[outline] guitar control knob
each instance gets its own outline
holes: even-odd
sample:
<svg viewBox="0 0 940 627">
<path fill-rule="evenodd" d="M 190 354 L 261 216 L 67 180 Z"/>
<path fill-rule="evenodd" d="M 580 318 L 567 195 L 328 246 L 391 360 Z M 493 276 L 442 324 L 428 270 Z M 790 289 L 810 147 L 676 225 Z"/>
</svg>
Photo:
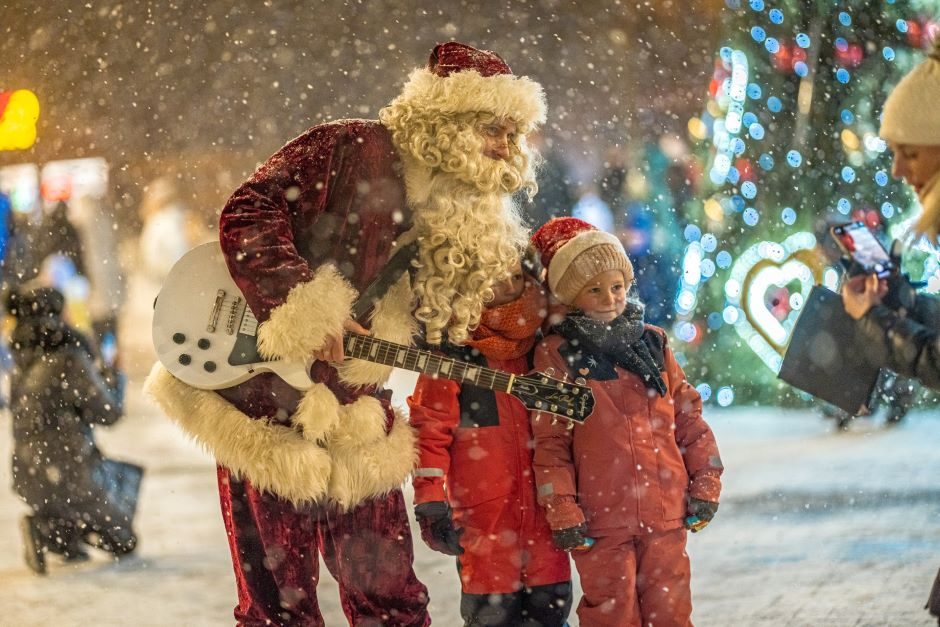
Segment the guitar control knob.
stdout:
<svg viewBox="0 0 940 627">
<path fill-rule="evenodd" d="M 192 359 L 190 355 L 184 353 L 179 356 L 178 361 L 181 365 L 187 366 L 191 363 Z"/>
<path fill-rule="evenodd" d="M 197 345 L 200 349 L 205 350 L 209 348 L 211 344 L 209 340 L 205 338 L 200 338 L 197 343 Z"/>
<path fill-rule="evenodd" d="M 217 367 L 216 363 L 212 361 L 206 361 L 203 366 L 205 371 L 211 373 L 215 371 Z"/>
<path fill-rule="evenodd" d="M 186 340 L 186 336 L 182 333 L 178 332 L 174 334 L 173 333 L 172 339 L 174 343 L 178 344 L 182 344 Z"/>
</svg>

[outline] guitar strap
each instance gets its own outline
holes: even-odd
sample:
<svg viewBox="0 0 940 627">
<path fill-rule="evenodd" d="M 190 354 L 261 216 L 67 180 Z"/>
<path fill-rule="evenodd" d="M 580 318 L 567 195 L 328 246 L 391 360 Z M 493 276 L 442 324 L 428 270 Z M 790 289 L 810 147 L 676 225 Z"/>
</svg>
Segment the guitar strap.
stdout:
<svg viewBox="0 0 940 627">
<path fill-rule="evenodd" d="M 369 286 L 363 291 L 358 299 L 352 306 L 352 318 L 363 324 L 366 315 L 384 296 L 388 290 L 401 276 L 404 272 L 411 270 L 411 261 L 417 256 L 418 242 L 416 240 L 398 249 L 389 260 L 387 264 Z"/>
</svg>

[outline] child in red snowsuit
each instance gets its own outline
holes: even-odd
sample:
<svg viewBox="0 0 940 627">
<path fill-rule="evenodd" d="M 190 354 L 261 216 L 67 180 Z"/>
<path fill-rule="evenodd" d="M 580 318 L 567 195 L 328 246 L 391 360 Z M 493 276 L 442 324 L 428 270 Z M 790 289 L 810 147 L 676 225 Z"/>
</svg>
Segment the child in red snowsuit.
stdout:
<svg viewBox="0 0 940 627">
<path fill-rule="evenodd" d="M 535 349 L 534 368 L 586 379 L 595 396 L 595 410 L 586 422 L 569 429 L 565 423 L 534 414 L 533 429 L 536 441 L 534 464 L 539 503 L 544 506 L 557 546 L 573 551 L 584 594 L 577 611 L 582 626 L 691 626 L 690 565 L 685 548 L 688 528 L 696 532 L 711 520 L 717 509 L 723 469 L 713 433 L 702 417 L 700 395 L 687 381 L 670 348 L 663 330 L 643 323 L 643 305 L 627 301 L 626 291 L 633 279 L 632 266 L 617 238 L 575 218 L 558 218 L 547 223 L 532 236 L 547 269 L 547 281 L 552 293 L 572 310 Z"/>
<path fill-rule="evenodd" d="M 460 611 L 467 626 L 565 625 L 572 599 L 568 554 L 555 547 L 543 510 L 537 505 L 532 470 L 532 437 L 528 410 L 512 396 L 422 374 L 409 401 L 412 425 L 418 430 L 420 456 L 414 479 L 416 513 L 424 541 L 434 550 L 457 556 L 462 591 Z M 515 374 L 526 374 L 531 368 L 531 352 L 547 309 L 547 297 L 535 278 L 522 273 L 521 267 L 513 278 L 494 287 L 495 294 L 467 346 L 447 348 L 448 356 Z"/>
</svg>

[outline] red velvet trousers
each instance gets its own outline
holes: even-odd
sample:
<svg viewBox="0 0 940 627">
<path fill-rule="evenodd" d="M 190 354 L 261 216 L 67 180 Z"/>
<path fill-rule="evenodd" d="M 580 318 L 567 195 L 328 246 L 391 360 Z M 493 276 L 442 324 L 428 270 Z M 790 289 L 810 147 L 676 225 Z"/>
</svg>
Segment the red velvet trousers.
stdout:
<svg viewBox="0 0 940 627">
<path fill-rule="evenodd" d="M 427 589 L 416 577 L 413 570 L 413 546 L 404 500 L 400 490 L 366 502 L 344 514 L 328 507 L 299 508 L 271 494 L 257 492 L 249 482 L 231 479 L 227 469 L 218 467 L 218 478 L 222 512 L 231 550 L 239 599 L 235 612 L 237 623 L 246 627 L 280 625 L 319 627 L 324 625 L 317 598 L 320 553 L 332 576 L 337 580 L 343 610 L 350 624 L 358 626 L 429 626 Z"/>
</svg>

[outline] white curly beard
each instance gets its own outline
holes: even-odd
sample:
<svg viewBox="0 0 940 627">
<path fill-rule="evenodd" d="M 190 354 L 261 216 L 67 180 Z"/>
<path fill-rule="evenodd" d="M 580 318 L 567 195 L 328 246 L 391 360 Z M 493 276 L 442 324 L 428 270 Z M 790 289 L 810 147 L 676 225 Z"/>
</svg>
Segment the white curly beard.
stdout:
<svg viewBox="0 0 940 627">
<path fill-rule="evenodd" d="M 418 302 L 415 317 L 425 325 L 428 344 L 440 344 L 445 329 L 450 343 L 459 344 L 466 340 L 470 331 L 478 325 L 484 303 L 493 299 L 492 284 L 505 278 L 516 265 L 528 242 L 527 230 L 510 194 L 523 186 L 528 177 L 513 163 L 494 160 L 479 154 L 470 159 L 456 172 L 436 171 L 423 177 L 421 184 L 409 186 L 419 240 L 418 269 L 414 287 Z"/>
</svg>

